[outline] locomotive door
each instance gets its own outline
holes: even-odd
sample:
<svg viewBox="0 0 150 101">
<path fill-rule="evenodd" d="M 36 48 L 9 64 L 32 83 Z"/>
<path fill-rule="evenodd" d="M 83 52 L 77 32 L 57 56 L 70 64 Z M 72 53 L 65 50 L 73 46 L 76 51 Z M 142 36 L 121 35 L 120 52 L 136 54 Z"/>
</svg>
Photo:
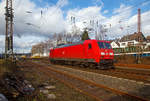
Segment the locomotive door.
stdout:
<svg viewBox="0 0 150 101">
<path fill-rule="evenodd" d="M 88 59 L 92 59 L 93 57 L 93 48 L 92 50 L 93 47 L 91 43 L 88 43 L 86 46 L 86 51 L 87 57 Z"/>
</svg>

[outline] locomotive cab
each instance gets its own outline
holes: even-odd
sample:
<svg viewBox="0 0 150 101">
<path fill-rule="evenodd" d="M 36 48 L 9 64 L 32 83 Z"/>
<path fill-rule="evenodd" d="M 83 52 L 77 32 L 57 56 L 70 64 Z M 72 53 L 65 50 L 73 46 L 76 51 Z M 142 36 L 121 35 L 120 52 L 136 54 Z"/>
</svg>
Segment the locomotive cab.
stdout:
<svg viewBox="0 0 150 101">
<path fill-rule="evenodd" d="M 113 68 L 113 63 L 114 53 L 109 41 L 99 40 L 86 40 L 84 43 L 85 51 L 84 49 L 85 56 L 88 62 L 92 62 L 96 63 L 97 67 L 97 68 L 102 69 L 106 69 Z"/>
<path fill-rule="evenodd" d="M 112 48 L 110 44 L 110 42 L 106 41 L 99 41 L 97 42 L 99 49 L 99 56 L 100 60 L 99 58 L 99 64 L 100 68 L 105 68 L 103 69 L 109 68 L 113 68 L 113 63 L 114 53 Z"/>
</svg>

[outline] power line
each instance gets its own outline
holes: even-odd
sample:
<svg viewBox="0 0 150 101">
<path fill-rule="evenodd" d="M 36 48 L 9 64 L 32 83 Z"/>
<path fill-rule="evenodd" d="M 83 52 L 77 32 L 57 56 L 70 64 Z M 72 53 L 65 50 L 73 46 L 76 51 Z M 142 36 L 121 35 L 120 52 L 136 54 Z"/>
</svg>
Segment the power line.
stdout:
<svg viewBox="0 0 150 101">
<path fill-rule="evenodd" d="M 144 5 L 142 4 L 149 3 L 150 3 L 150 0 L 144 0 L 144 1 L 134 4 L 136 5 L 131 5 L 131 7 L 125 9 L 126 12 L 127 10 L 133 8 L 133 9 L 135 8 L 139 8 L 139 7 Z M 123 11 L 124 11 L 124 10 L 123 9 Z"/>
<path fill-rule="evenodd" d="M 150 0 L 147 0 L 143 1 L 134 5 L 133 8 L 137 8 L 135 7 L 140 8 L 137 6 L 143 6 L 144 3 L 150 3 Z"/>
</svg>

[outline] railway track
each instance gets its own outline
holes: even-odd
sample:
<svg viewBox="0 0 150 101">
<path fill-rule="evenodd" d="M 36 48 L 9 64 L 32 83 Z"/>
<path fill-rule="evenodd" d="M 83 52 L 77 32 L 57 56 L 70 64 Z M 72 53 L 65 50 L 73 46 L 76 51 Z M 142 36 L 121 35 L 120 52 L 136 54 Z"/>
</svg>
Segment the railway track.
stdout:
<svg viewBox="0 0 150 101">
<path fill-rule="evenodd" d="M 57 70 L 52 67 L 41 64 L 40 65 L 36 63 L 34 63 L 30 61 L 26 61 L 26 63 L 20 63 L 20 66 L 30 66 L 34 68 L 36 68 L 40 71 L 48 75 L 50 75 L 66 84 L 67 85 L 85 94 L 94 98 L 98 101 L 148 101 L 147 99 L 139 97 L 139 96 L 132 95 L 124 92 L 107 87 L 103 85 L 98 84 L 94 82 L 92 82 L 88 80 L 86 80 L 80 77 L 80 78 L 76 76 L 68 74 L 68 73 L 60 71 Z"/>
<path fill-rule="evenodd" d="M 88 69 L 90 70 L 89 71 L 97 73 L 107 75 L 114 76 L 120 78 L 125 78 L 126 79 L 138 81 L 146 83 L 150 83 L 150 73 L 145 72 L 144 74 L 142 71 L 136 71 L 138 70 L 132 71 L 124 69 L 120 69 L 108 70 L 103 71 L 105 70 L 96 70 Z M 88 71 L 88 70 L 84 69 L 82 70 Z"/>
<path fill-rule="evenodd" d="M 119 68 L 107 70 L 103 70 L 88 68 L 84 68 L 79 66 L 75 66 L 65 65 L 65 67 L 76 69 L 82 70 L 84 71 L 97 73 L 111 76 L 121 78 L 132 80 L 138 81 L 146 83 L 150 83 L 150 72 L 148 71 L 137 70 L 123 69 Z M 39 62 L 41 61 L 41 63 L 45 63 L 46 65 L 49 64 L 50 66 L 50 61 L 49 63 L 48 59 L 44 59 L 44 60 L 40 60 Z"/>
</svg>

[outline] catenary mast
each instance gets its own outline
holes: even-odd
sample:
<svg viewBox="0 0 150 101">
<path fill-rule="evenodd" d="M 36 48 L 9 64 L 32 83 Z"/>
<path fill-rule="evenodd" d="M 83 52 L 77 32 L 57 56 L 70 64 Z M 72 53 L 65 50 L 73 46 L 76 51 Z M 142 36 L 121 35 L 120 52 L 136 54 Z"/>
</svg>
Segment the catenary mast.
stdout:
<svg viewBox="0 0 150 101">
<path fill-rule="evenodd" d="M 6 59 L 10 57 L 13 57 L 13 16 L 14 18 L 12 4 L 12 0 L 6 0 L 6 9 L 5 7 L 6 10 L 5 15 L 6 25 L 5 40 L 5 57 Z"/>
</svg>

